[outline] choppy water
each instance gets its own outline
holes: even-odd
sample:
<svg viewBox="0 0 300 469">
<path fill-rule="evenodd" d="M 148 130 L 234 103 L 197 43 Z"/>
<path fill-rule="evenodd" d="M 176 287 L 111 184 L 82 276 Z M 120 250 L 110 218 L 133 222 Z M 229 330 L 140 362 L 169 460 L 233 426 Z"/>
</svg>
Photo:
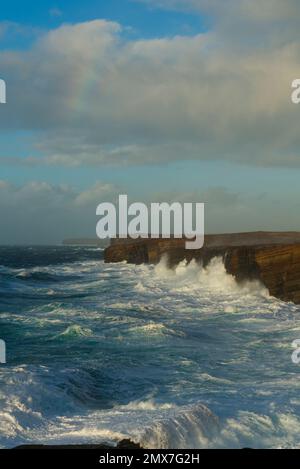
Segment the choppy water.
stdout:
<svg viewBox="0 0 300 469">
<path fill-rule="evenodd" d="M 10 447 L 24 443 L 86 443 L 113 442 L 128 436 L 147 447 L 167 448 L 236 447 L 300 447 L 300 367 L 291 362 L 292 341 L 300 337 L 300 308 L 269 297 L 264 288 L 256 283 L 239 286 L 225 272 L 221 260 L 215 259 L 206 270 L 194 264 L 188 266 L 183 263 L 174 271 L 167 270 L 163 262 L 158 266 L 105 265 L 102 260 L 102 251 L 92 248 L 0 248 L 0 338 L 7 342 L 8 364 L 0 366 L 0 447 Z"/>
</svg>

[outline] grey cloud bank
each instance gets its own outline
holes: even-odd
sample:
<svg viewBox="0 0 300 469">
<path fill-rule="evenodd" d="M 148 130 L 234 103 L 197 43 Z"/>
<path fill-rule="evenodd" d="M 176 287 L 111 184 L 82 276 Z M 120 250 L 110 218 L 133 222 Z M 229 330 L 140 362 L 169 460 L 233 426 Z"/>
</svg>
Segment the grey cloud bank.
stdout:
<svg viewBox="0 0 300 469">
<path fill-rule="evenodd" d="M 105 183 L 100 181 L 89 188 L 80 191 L 73 187 L 62 185 L 55 185 L 40 181 L 32 182 L 17 186 L 2 180 L 0 184 L 0 220 L 1 218 L 0 244 L 56 244 L 69 237 L 96 237 L 96 208 L 99 203 L 110 201 L 116 203 L 119 195 L 124 190 L 114 185 Z M 249 231 L 256 229 L 285 230 L 287 225 L 292 230 L 298 230 L 298 198 L 296 192 L 285 195 L 279 200 L 275 200 L 266 194 L 242 194 L 233 192 L 223 187 L 212 187 L 202 191 L 186 192 L 157 192 L 154 198 L 152 193 L 145 196 L 144 203 L 165 201 L 171 204 L 175 201 L 186 202 L 196 202 L 200 200 L 206 204 L 205 229 L 207 233 L 218 233 L 226 231 Z M 134 197 L 130 194 L 129 201 L 133 201 Z M 288 204 L 289 210 L 285 209 Z"/>
<path fill-rule="evenodd" d="M 82 191 L 66 185 L 55 185 L 44 182 L 36 181 L 17 186 L 6 181 L 0 180 L 0 217 L 1 221 L 0 244 L 58 244 L 65 238 L 74 236 L 95 235 L 96 220 L 95 215 L 95 208 L 100 200 L 113 200 L 117 190 L 115 186 L 99 182 L 87 189 Z"/>
</svg>

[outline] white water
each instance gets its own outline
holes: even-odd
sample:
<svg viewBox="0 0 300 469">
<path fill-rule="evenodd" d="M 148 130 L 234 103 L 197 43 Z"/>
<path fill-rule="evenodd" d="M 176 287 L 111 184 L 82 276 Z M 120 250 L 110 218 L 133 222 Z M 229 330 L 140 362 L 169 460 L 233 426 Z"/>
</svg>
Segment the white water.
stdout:
<svg viewBox="0 0 300 469">
<path fill-rule="evenodd" d="M 167 448 L 224 447 L 298 447 L 300 426 L 299 368 L 291 362 L 292 341 L 300 336 L 299 307 L 269 297 L 265 288 L 255 281 L 239 285 L 226 272 L 220 259 L 214 259 L 206 269 L 193 262 L 188 265 L 184 262 L 171 272 L 163 261 L 157 266 L 106 265 L 101 262 L 88 262 L 41 268 L 39 272 L 68 276 L 68 283 L 52 282 L 37 285 L 33 282 L 13 287 L 41 299 L 38 306 L 29 300 L 22 312 L 13 306 L 0 314 L 1 324 L 13 326 L 18 334 L 22 331 L 23 339 L 34 337 L 33 350 L 27 350 L 22 360 L 20 351 L 16 355 L 16 365 L 0 369 L 0 445 L 7 447 L 26 442 L 60 443 L 115 442 L 127 436 L 147 447 Z M 23 271 L 21 275 L 28 277 L 35 268 Z M 37 360 L 35 346 L 42 352 Z"/>
</svg>

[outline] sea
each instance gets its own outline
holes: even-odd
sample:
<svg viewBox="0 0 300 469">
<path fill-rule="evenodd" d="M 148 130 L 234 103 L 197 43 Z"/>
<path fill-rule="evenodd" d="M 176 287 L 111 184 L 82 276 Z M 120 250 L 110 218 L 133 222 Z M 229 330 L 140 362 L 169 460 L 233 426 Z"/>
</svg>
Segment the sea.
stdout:
<svg viewBox="0 0 300 469">
<path fill-rule="evenodd" d="M 300 307 L 271 297 L 258 281 L 239 284 L 225 271 L 222 259 L 216 258 L 205 268 L 195 263 L 183 262 L 172 270 L 168 268 L 164 259 L 157 265 L 104 264 L 103 250 L 93 247 L 0 247 L 0 339 L 5 340 L 7 349 L 7 363 L 0 365 L 0 448 L 10 448 L 22 444 L 58 444 L 115 443 L 127 437 L 147 448 L 300 448 L 300 366 L 292 362 L 293 341 L 300 338 Z"/>
</svg>

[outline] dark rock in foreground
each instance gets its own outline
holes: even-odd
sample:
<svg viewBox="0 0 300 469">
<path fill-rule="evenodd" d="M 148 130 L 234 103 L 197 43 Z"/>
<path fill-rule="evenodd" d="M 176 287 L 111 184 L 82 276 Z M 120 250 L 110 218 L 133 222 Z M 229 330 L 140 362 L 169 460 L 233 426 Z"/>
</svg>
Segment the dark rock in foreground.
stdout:
<svg viewBox="0 0 300 469">
<path fill-rule="evenodd" d="M 105 444 L 93 445 L 89 444 L 75 445 L 22 445 L 13 449 L 20 450 L 29 450 L 36 449 L 40 450 L 59 449 L 89 449 L 100 450 L 127 449 L 142 449 L 139 444 L 134 443 L 130 440 L 125 439 L 119 442 L 117 446 L 113 446 Z"/>
<path fill-rule="evenodd" d="M 230 274 L 234 275 L 237 281 L 258 279 L 268 288 L 271 295 L 280 299 L 300 304 L 300 232 L 255 232 L 251 233 L 240 233 L 216 235 L 206 235 L 204 247 L 198 250 L 185 250 L 185 239 L 140 239 L 136 240 L 126 239 L 116 239 L 111 241 L 111 245 L 105 250 L 105 262 L 120 262 L 125 261 L 136 264 L 149 263 L 158 263 L 165 254 L 167 257 L 170 268 L 185 259 L 188 261 L 195 260 L 203 263 L 205 267 L 213 257 L 219 256 L 223 258 L 226 270 Z"/>
</svg>

